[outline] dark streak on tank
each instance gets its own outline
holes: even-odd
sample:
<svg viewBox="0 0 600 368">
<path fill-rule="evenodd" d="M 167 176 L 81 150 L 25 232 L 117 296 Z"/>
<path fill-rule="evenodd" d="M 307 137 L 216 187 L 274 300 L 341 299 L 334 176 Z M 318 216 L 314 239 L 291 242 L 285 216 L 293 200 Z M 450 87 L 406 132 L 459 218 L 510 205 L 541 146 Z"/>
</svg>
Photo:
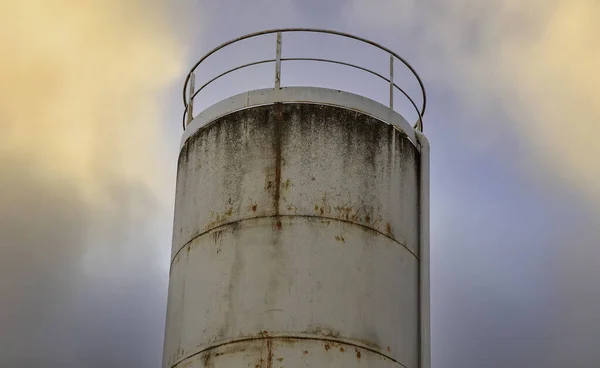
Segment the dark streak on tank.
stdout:
<svg viewBox="0 0 600 368">
<path fill-rule="evenodd" d="M 271 338 L 267 339 L 267 348 L 268 352 L 267 361 L 267 368 L 272 368 L 273 362 L 273 350 L 272 348 L 273 342 Z"/>
</svg>

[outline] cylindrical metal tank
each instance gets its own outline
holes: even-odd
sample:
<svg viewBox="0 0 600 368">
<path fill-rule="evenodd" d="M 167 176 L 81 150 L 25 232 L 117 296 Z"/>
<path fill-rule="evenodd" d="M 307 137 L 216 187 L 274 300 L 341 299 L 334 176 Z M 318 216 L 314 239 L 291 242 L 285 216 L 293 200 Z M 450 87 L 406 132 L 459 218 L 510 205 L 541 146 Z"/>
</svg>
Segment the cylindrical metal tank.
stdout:
<svg viewBox="0 0 600 368">
<path fill-rule="evenodd" d="M 428 308 L 428 255 L 423 248 L 428 240 L 428 220 L 422 206 L 428 206 L 428 163 L 428 149 L 424 136 L 391 109 L 360 96 L 335 90 L 307 87 L 279 88 L 246 92 L 213 106 L 193 118 L 184 135 L 178 165 L 174 225 L 163 368 L 229 367 L 271 368 L 322 367 L 428 367 Z"/>
</svg>

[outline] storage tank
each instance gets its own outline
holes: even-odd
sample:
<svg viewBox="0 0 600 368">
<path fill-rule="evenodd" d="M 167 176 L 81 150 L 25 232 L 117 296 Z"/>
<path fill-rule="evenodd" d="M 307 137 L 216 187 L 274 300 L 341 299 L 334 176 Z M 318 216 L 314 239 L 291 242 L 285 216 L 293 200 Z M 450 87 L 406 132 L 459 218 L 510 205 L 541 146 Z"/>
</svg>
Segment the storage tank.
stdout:
<svg viewBox="0 0 600 368">
<path fill-rule="evenodd" d="M 426 96 L 418 75 L 413 73 L 421 88 L 421 108 L 406 94 L 419 117 L 413 126 L 393 109 L 393 90 L 402 91 L 393 80 L 394 65 L 413 68 L 393 51 L 367 40 L 340 32 L 312 29 L 277 29 L 246 35 L 213 49 L 192 68 L 184 86 L 184 132 L 179 155 L 163 368 L 230 367 L 266 368 L 329 367 L 388 367 L 429 368 L 429 146 L 421 130 Z M 357 94 L 326 88 L 281 86 L 281 63 L 290 60 L 281 58 L 282 36 L 289 32 L 327 33 L 370 44 L 390 55 L 390 72 L 388 76 L 370 72 L 389 82 L 390 104 L 386 106 Z M 247 91 L 217 103 L 194 116 L 195 73 L 205 59 L 234 42 L 271 34 L 274 38 L 274 58 L 259 63 L 274 63 L 274 88 Z M 319 60 L 362 69 L 348 62 Z"/>
</svg>

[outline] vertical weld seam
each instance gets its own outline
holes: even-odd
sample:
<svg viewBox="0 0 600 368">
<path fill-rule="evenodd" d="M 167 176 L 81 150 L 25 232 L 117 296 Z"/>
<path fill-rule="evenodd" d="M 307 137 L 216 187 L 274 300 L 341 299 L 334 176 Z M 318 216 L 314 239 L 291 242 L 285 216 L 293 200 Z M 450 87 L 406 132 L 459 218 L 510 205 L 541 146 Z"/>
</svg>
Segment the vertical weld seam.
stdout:
<svg viewBox="0 0 600 368">
<path fill-rule="evenodd" d="M 275 213 L 277 217 L 280 212 L 280 191 L 282 162 L 281 151 L 281 126 L 283 122 L 283 103 L 275 103 L 275 125 L 274 129 L 275 151 L 275 191 L 274 195 L 275 205 Z"/>
</svg>

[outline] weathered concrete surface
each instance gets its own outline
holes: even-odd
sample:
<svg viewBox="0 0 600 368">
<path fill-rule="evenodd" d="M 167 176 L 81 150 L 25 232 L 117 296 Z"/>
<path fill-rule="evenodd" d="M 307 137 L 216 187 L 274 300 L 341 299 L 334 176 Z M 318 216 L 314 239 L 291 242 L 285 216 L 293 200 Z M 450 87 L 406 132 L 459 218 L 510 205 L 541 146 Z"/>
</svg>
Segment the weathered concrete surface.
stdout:
<svg viewBox="0 0 600 368">
<path fill-rule="evenodd" d="M 380 367 L 397 366 L 418 367 L 418 229 L 418 151 L 404 134 L 386 124 L 362 114 L 335 107 L 303 104 L 287 104 L 257 107 L 229 114 L 198 131 L 184 144 L 179 161 L 164 366 L 197 367 L 277 367 L 301 367 L 322 365 L 324 361 L 299 355 L 305 345 L 343 344 L 365 350 L 364 356 L 376 356 L 372 362 L 354 357 L 353 362 L 332 358 L 330 366 L 343 367 L 365 366 Z M 264 346 L 266 336 L 273 337 L 272 346 L 280 349 L 285 365 L 266 359 L 262 348 L 240 351 L 226 342 L 245 338 Z M 229 350 L 209 361 L 198 358 L 211 352 L 221 345 Z M 340 350 L 320 348 L 319 354 L 340 354 Z"/>
</svg>

